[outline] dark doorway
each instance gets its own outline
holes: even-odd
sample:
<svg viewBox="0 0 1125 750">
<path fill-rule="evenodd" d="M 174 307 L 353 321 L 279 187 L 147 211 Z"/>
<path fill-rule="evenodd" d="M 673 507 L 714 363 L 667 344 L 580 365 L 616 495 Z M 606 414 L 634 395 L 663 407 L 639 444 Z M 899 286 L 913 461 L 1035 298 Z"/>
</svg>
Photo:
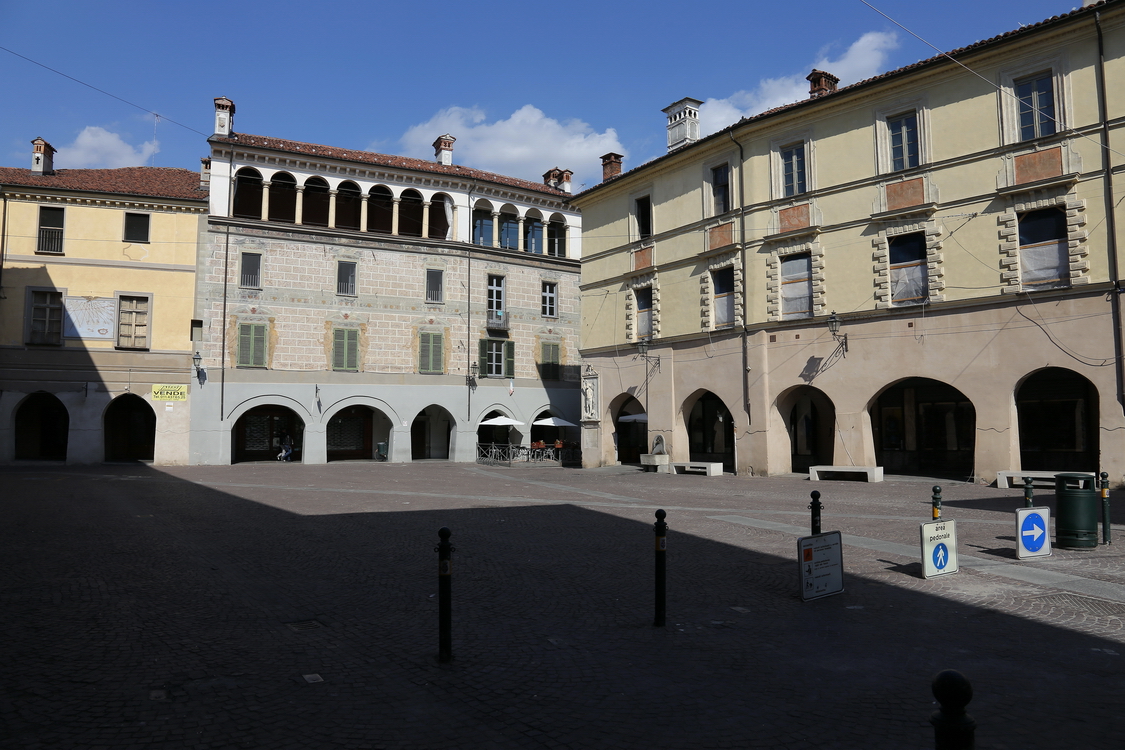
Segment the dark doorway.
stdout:
<svg viewBox="0 0 1125 750">
<path fill-rule="evenodd" d="M 1095 472 L 1099 469 L 1098 414 L 1099 405 L 1097 388 L 1088 380 L 1075 372 L 1061 368 L 1047 368 L 1028 377 L 1017 391 L 1016 399 L 1019 428 L 1021 469 L 1034 471 Z"/>
<path fill-rule="evenodd" d="M 975 427 L 975 407 L 958 389 L 938 381 L 922 378 L 911 378 L 889 388 L 880 395 L 870 410 L 877 463 L 888 473 L 942 477 L 964 480 L 971 478 L 974 473 Z"/>
<path fill-rule="evenodd" d="M 154 457 L 154 450 L 156 431 L 156 415 L 150 405 L 143 399 L 133 394 L 124 394 L 113 401 L 107 409 L 103 418 L 103 425 L 105 445 L 105 460 L 109 462 L 136 461 L 152 461 Z"/>
<path fill-rule="evenodd" d="M 647 444 L 647 415 L 644 408 L 639 401 L 634 398 L 630 397 L 620 408 L 614 420 L 616 437 L 617 459 L 620 464 L 639 464 L 641 454 L 649 451 Z"/>
<path fill-rule="evenodd" d="M 411 425 L 411 460 L 430 459 L 449 459 L 450 441 L 454 420 L 447 410 L 437 405 L 432 405 L 418 413 Z"/>
<path fill-rule="evenodd" d="M 734 472 L 734 429 L 732 416 L 721 399 L 710 391 L 706 391 L 701 395 L 692 408 L 688 422 L 689 452 L 689 460 L 704 462 L 722 462 L 724 471 Z"/>
<path fill-rule="evenodd" d="M 806 472 L 812 465 L 830 465 L 834 463 L 834 439 L 835 411 L 833 403 L 822 391 L 809 386 L 800 386 L 787 393 L 779 402 L 779 408 L 786 417 L 791 447 L 791 472 Z"/>
<path fill-rule="evenodd" d="M 15 415 L 15 459 L 20 460 L 55 460 L 66 461 L 69 426 L 69 415 L 67 409 L 56 396 L 45 392 L 37 392 L 28 396 L 18 408 Z"/>
<path fill-rule="evenodd" d="M 292 461 L 301 461 L 304 423 L 294 412 L 286 407 L 270 405 L 255 407 L 239 418 L 234 428 L 233 453 L 232 462 L 276 460 L 282 449 L 283 438 L 288 435 L 293 444 Z"/>
<path fill-rule="evenodd" d="M 374 413 L 371 408 L 362 406 L 352 406 L 342 409 L 334 415 L 328 423 L 326 431 L 327 449 L 327 461 L 372 459 L 374 455 L 373 450 L 373 420 Z"/>
</svg>

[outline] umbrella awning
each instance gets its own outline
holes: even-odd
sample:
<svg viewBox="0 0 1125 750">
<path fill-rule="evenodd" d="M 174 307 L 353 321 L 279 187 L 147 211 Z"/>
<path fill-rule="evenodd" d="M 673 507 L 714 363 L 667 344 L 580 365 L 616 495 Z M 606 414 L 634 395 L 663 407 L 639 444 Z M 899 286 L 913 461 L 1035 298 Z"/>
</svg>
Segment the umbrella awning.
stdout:
<svg viewBox="0 0 1125 750">
<path fill-rule="evenodd" d="M 640 414 L 631 414 L 618 417 L 617 422 L 641 422 L 648 423 L 648 417 L 647 413 L 642 413 Z"/>
<path fill-rule="evenodd" d="M 508 426 L 523 425 L 524 423 L 510 417 L 502 416 L 498 416 L 483 421 L 478 424 L 481 426 Z"/>
<path fill-rule="evenodd" d="M 537 420 L 536 420 L 531 424 L 538 426 L 569 427 L 578 426 L 573 423 L 559 417 L 553 416 Z"/>
</svg>

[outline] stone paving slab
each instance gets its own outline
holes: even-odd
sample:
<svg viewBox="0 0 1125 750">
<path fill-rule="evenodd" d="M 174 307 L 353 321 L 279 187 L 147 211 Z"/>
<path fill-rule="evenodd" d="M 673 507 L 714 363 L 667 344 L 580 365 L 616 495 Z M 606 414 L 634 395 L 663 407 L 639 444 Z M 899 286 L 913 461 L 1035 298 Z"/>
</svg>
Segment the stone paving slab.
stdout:
<svg viewBox="0 0 1125 750">
<path fill-rule="evenodd" d="M 918 524 L 929 518 L 930 483 L 914 479 L 876 484 L 779 478 L 701 477 L 645 474 L 631 467 L 585 470 L 538 467 L 489 468 L 431 462 L 423 464 L 241 465 L 230 467 L 10 467 L 1 469 L 0 605 L 5 625 L 0 654 L 0 748 L 51 748 L 932 748 L 930 677 L 942 668 L 957 668 L 973 681 L 978 748 L 1121 748 L 1125 742 L 1125 631 L 1125 519 L 1115 506 L 1115 545 L 1024 561 L 1014 559 L 1014 509 L 1022 505 L 1022 491 L 943 483 L 944 516 L 957 519 L 963 570 L 955 575 L 923 580 L 918 557 Z M 844 532 L 845 593 L 808 603 L 796 596 L 796 538 L 807 527 L 809 491 L 822 492 L 825 529 Z M 436 530 L 453 529 L 454 662 L 437 664 Z M 652 628 L 653 511 L 668 510 L 668 626 Z"/>
</svg>

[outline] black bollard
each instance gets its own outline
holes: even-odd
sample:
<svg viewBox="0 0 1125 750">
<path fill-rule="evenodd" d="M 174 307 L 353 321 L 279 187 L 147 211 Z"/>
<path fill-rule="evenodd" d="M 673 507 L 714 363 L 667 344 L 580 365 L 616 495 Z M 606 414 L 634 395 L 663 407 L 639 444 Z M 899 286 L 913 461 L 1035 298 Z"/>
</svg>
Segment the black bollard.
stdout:
<svg viewBox="0 0 1125 750">
<path fill-rule="evenodd" d="M 1026 509 L 1034 507 L 1033 496 L 1034 496 L 1033 483 L 1033 477 L 1024 477 L 1024 500 Z"/>
<path fill-rule="evenodd" d="M 823 507 L 820 501 L 821 493 L 818 491 L 812 491 L 811 494 L 812 501 L 808 507 L 811 511 L 811 535 L 817 535 L 821 533 L 821 511 Z"/>
<path fill-rule="evenodd" d="M 1107 472 L 1100 472 L 1100 483 L 1102 503 L 1102 522 L 1103 538 L 1102 543 L 1107 545 L 1112 544 L 1111 535 L 1111 525 L 1109 495 L 1109 476 Z"/>
<path fill-rule="evenodd" d="M 438 595 L 439 613 L 439 647 L 438 662 L 447 663 L 452 660 L 451 615 L 451 553 L 454 549 L 449 542 L 451 531 L 446 527 L 442 527 L 438 533 L 440 541 L 434 550 L 438 552 L 439 564 Z"/>
<path fill-rule="evenodd" d="M 934 676 L 931 684 L 932 692 L 941 708 L 931 715 L 930 720 L 935 732 L 935 750 L 972 750 L 975 746 L 975 734 L 976 722 L 966 713 L 965 708 L 973 697 L 972 686 L 968 679 L 955 670 L 945 670 Z"/>
<path fill-rule="evenodd" d="M 657 520 L 654 525 L 655 539 L 655 607 L 654 626 L 661 627 L 665 626 L 666 612 L 666 544 L 667 525 L 664 520 L 667 514 L 663 509 L 659 509 L 654 513 Z"/>
<path fill-rule="evenodd" d="M 942 503 L 941 492 L 942 492 L 941 487 L 936 485 L 932 487 L 932 520 L 940 520 Z"/>
</svg>

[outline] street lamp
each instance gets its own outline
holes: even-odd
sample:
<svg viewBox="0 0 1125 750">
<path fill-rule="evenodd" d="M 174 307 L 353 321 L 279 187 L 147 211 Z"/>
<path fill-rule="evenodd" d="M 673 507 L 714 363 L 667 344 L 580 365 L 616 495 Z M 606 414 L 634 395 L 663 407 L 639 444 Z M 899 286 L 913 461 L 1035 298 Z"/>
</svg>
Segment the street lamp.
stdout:
<svg viewBox="0 0 1125 750">
<path fill-rule="evenodd" d="M 840 334 L 840 326 L 841 322 L 835 311 L 832 311 L 828 320 L 828 325 L 830 333 L 834 339 L 842 345 L 843 351 L 846 354 L 848 350 L 848 333 Z"/>
<path fill-rule="evenodd" d="M 478 363 L 474 361 L 470 365 L 469 372 L 466 376 L 466 385 L 472 386 L 479 372 L 479 368 Z"/>
<path fill-rule="evenodd" d="M 201 368 L 202 358 L 199 352 L 197 350 L 192 358 L 192 360 L 194 367 L 198 384 L 202 386 L 206 379 L 206 372 Z"/>
</svg>

